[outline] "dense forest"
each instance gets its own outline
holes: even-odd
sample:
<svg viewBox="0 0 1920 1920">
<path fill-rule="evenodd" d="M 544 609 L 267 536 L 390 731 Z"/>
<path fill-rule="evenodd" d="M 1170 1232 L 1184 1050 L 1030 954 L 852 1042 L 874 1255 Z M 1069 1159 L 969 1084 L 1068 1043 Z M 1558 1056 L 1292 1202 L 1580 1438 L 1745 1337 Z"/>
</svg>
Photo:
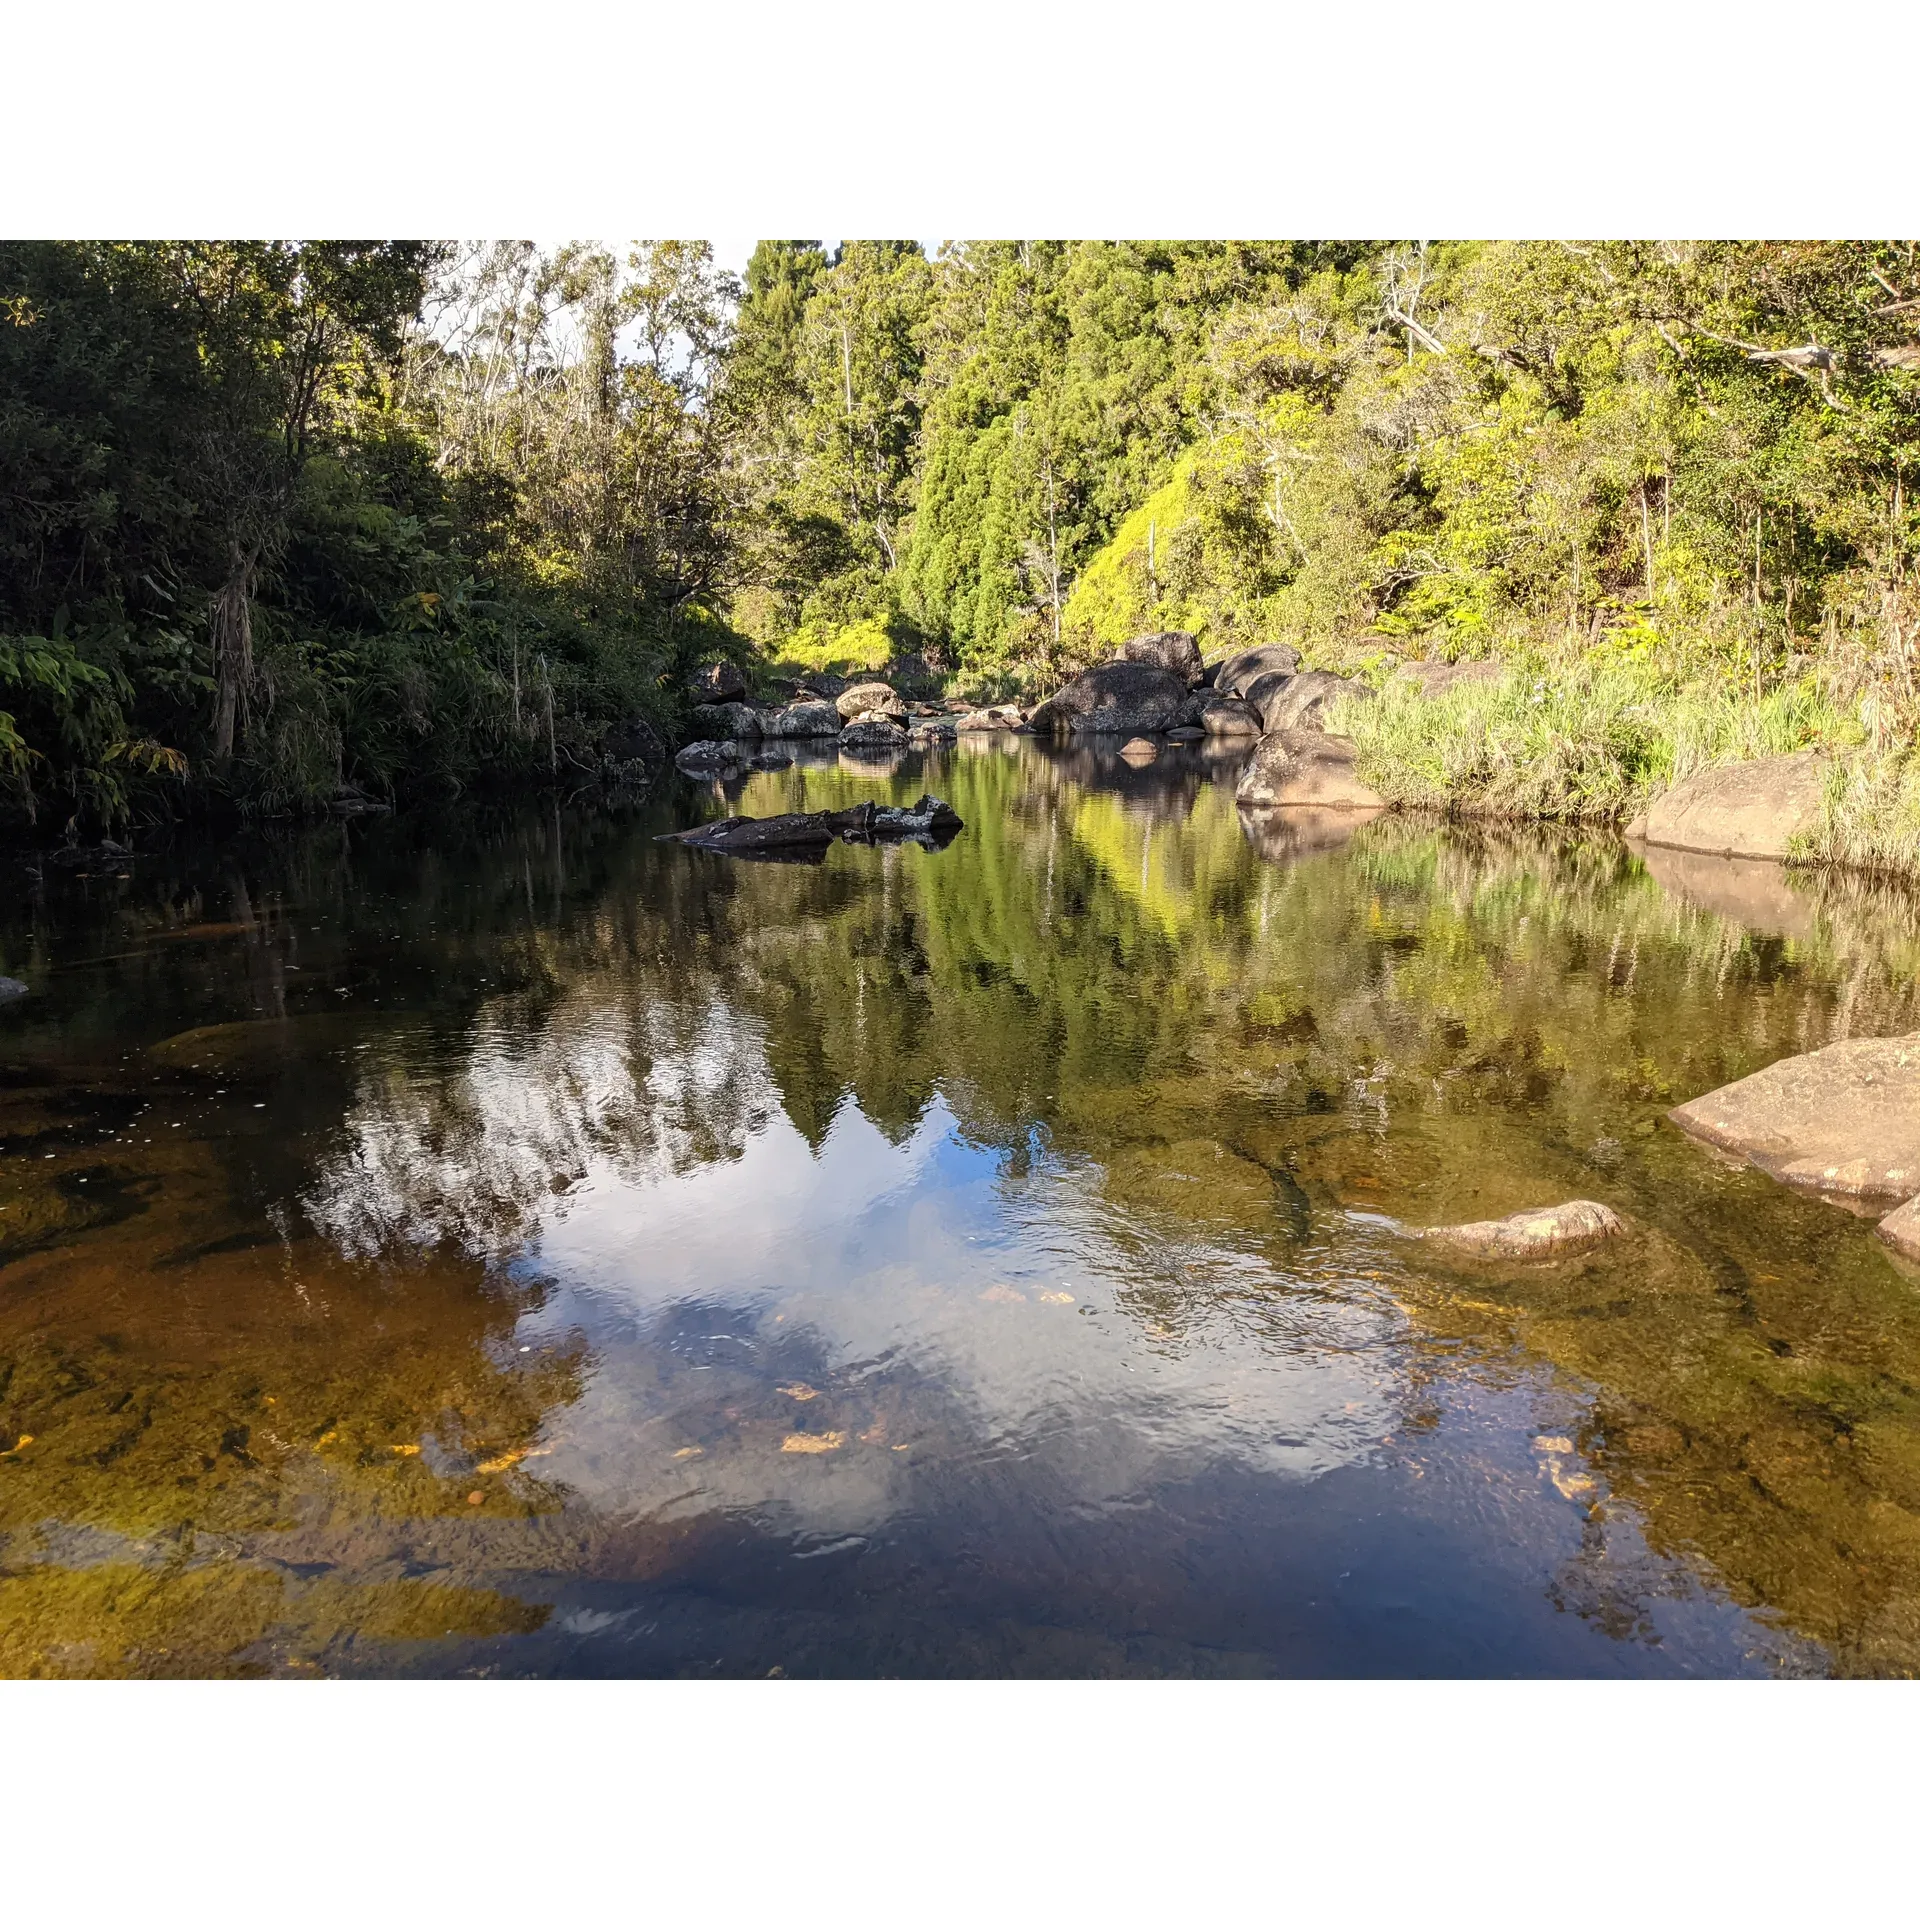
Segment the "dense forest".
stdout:
<svg viewBox="0 0 1920 1920">
<path fill-rule="evenodd" d="M 1403 794 L 1476 795 L 1520 812 L 1619 812 L 1638 789 L 1698 762 L 1822 740 L 1844 746 L 1866 855 L 1920 835 L 1920 772 L 1912 768 L 1920 529 L 1907 470 L 1920 454 L 1920 260 L 1913 243 L 1001 242 L 762 241 L 738 282 L 697 241 L 601 246 L 348 242 L 0 244 L 0 787 L 16 832 L 111 831 L 193 807 L 282 813 L 502 779 L 581 782 L 675 742 L 687 669 L 724 655 L 756 672 L 875 670 L 911 655 L 964 691 L 1034 696 L 1139 630 L 1186 628 L 1212 653 L 1271 637 L 1376 680 L 1395 658 L 1495 656 L 1512 670 L 1469 702 L 1376 702 L 1367 743 L 1404 767 Z"/>
</svg>

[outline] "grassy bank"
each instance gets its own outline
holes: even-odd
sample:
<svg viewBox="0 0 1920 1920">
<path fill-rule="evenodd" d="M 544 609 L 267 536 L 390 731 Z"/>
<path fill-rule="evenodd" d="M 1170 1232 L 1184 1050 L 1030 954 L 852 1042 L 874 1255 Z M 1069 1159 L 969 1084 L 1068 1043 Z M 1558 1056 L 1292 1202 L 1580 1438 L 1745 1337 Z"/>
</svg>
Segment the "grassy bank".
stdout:
<svg viewBox="0 0 1920 1920">
<path fill-rule="evenodd" d="M 1709 767 L 1819 747 L 1833 756 L 1824 817 L 1797 853 L 1807 863 L 1920 878 L 1920 777 L 1910 725 L 1880 689 L 1839 686 L 1829 663 L 1811 659 L 1759 690 L 1716 654 L 1669 649 L 1641 653 L 1608 645 L 1588 649 L 1532 647 L 1508 659 L 1498 680 L 1459 685 L 1432 699 L 1378 658 L 1348 662 L 1376 686 L 1376 698 L 1340 702 L 1329 723 L 1355 740 L 1366 779 L 1395 804 L 1462 815 L 1625 824 L 1660 792 Z"/>
</svg>

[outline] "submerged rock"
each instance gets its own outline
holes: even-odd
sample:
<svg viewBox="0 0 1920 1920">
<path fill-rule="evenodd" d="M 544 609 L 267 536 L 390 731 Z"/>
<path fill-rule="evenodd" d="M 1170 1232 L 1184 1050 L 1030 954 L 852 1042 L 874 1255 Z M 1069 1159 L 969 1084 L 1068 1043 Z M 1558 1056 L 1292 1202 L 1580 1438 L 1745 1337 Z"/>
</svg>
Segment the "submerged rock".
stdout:
<svg viewBox="0 0 1920 1920">
<path fill-rule="evenodd" d="M 762 751 L 753 754 L 747 763 L 752 770 L 765 772 L 786 770 L 793 765 L 791 756 L 782 752 Z"/>
<path fill-rule="evenodd" d="M 1823 810 L 1827 762 L 1816 749 L 1804 749 L 1798 753 L 1708 769 L 1661 794 L 1626 830 L 1628 836 L 1655 845 L 1709 853 L 1775 860 L 1785 859 L 1791 839 L 1818 826 Z"/>
<path fill-rule="evenodd" d="M 686 684 L 690 700 L 697 705 L 737 701 L 746 693 L 746 680 L 740 668 L 730 661 L 718 661 L 701 668 L 691 676 Z"/>
<path fill-rule="evenodd" d="M 1387 805 L 1383 798 L 1359 778 L 1355 770 L 1356 750 L 1349 740 L 1316 732 L 1271 732 L 1262 738 L 1236 788 L 1236 799 L 1242 807 L 1257 808 L 1295 806 L 1379 810 Z"/>
<path fill-rule="evenodd" d="M 908 729 L 907 738 L 909 745 L 928 747 L 950 745 L 956 740 L 957 728 L 954 723 L 943 721 L 929 721 Z"/>
<path fill-rule="evenodd" d="M 1156 667 L 1179 674 L 1188 685 L 1196 684 L 1202 671 L 1200 648 L 1191 634 L 1179 630 L 1134 637 L 1123 644 L 1117 657 L 1121 661 Z"/>
<path fill-rule="evenodd" d="M 25 983 L 9 976 L 0 976 L 0 1003 L 26 994 L 29 990 Z"/>
<path fill-rule="evenodd" d="M 1507 1260 L 1531 1260 L 1557 1257 L 1626 1234 L 1626 1223 L 1606 1205 L 1588 1200 L 1572 1200 L 1553 1207 L 1520 1211 L 1504 1218 L 1449 1226 L 1410 1230 L 1416 1238 L 1479 1258 Z"/>
<path fill-rule="evenodd" d="M 1182 725 L 1169 728 L 1165 736 L 1169 742 L 1185 744 L 1203 740 L 1208 737 L 1203 727 Z"/>
<path fill-rule="evenodd" d="M 1160 731 L 1173 722 L 1189 692 L 1185 676 L 1154 665 L 1116 660 L 1085 671 L 1034 711 L 1029 720 L 1035 732 L 1058 733 L 1102 732 L 1128 734 Z"/>
<path fill-rule="evenodd" d="M 1920 1033 L 1897 1038 L 1847 1040 L 1785 1060 L 1673 1109 L 1670 1117 L 1683 1131 L 1750 1162 L 1783 1183 L 1845 1201 L 1901 1201 L 1920 1194 Z"/>
<path fill-rule="evenodd" d="M 839 734 L 842 727 L 842 717 L 830 699 L 800 700 L 760 716 L 761 736 L 778 739 L 826 737 Z"/>
</svg>

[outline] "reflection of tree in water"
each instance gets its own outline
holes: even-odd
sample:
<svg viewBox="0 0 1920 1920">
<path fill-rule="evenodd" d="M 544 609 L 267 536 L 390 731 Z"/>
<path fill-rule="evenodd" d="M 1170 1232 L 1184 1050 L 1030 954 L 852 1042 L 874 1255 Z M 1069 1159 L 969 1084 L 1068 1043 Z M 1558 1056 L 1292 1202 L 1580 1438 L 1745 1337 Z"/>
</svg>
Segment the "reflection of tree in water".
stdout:
<svg viewBox="0 0 1920 1920">
<path fill-rule="evenodd" d="M 409 1244 L 424 1250 L 391 1271 L 484 1292 L 480 1267 L 519 1250 L 562 1188 L 591 1163 L 641 1183 L 735 1156 L 779 1106 L 816 1150 L 848 1096 L 897 1142 L 942 1094 L 967 1138 L 1003 1149 L 1014 1181 L 1032 1141 L 1098 1171 L 1119 1307 L 1152 1339 L 1223 1326 L 1252 1342 L 1300 1339 L 1290 1291 L 1313 1285 L 1342 1312 L 1361 1299 L 1350 1262 L 1326 1264 L 1365 1214 L 1457 1220 L 1587 1192 L 1651 1224 L 1657 1237 L 1602 1269 L 1437 1279 L 1383 1240 L 1367 1285 L 1408 1310 L 1443 1371 L 1466 1353 L 1555 1368 L 1596 1389 L 1592 1430 L 1577 1435 L 1581 1470 L 1640 1516 L 1661 1550 L 1703 1554 L 1738 1596 L 1819 1637 L 1851 1671 L 1905 1670 L 1920 1638 L 1900 1609 L 1920 1570 L 1907 1539 L 1920 1478 L 1920 1322 L 1856 1224 L 1712 1164 L 1661 1123 L 1672 1101 L 1830 1037 L 1915 1026 L 1912 916 L 1835 886 L 1815 890 L 1811 934 L 1793 941 L 1747 933 L 1657 889 L 1616 846 L 1382 819 L 1324 858 L 1312 822 L 1250 836 L 1224 776 L 996 746 L 868 781 L 851 798 L 945 793 L 969 823 L 947 851 L 837 849 L 819 869 L 744 867 L 610 828 L 509 822 L 477 849 L 357 850 L 352 873 L 309 876 L 334 905 L 298 913 L 299 973 L 282 981 L 296 1026 L 305 975 L 338 937 L 352 994 L 335 1015 L 368 1022 L 309 1201 L 333 1259 Z M 1662 1573 L 1607 1564 L 1563 1575 L 1566 1603 L 1633 1634 Z M 750 780 L 739 802 L 750 813 L 844 804 L 852 777 L 819 763 Z M 363 1009 L 358 957 L 333 922 L 381 932 L 382 1025 Z M 431 1364 L 460 1379 L 493 1332 L 457 1339 Z M 283 924 L 264 882 L 251 898 L 260 925 Z M 284 1248 L 207 1257 L 273 1263 Z"/>
<path fill-rule="evenodd" d="M 848 1093 L 895 1139 L 913 1126 L 937 1086 L 970 1137 L 1016 1152 L 1035 1133 L 1102 1168 L 1109 1209 L 1094 1225 L 1125 1248 L 1116 1302 L 1156 1339 L 1225 1321 L 1247 1338 L 1285 1337 L 1261 1271 L 1296 1274 L 1353 1208 L 1419 1220 L 1477 1217 L 1586 1192 L 1654 1225 L 1654 1249 L 1574 1280 L 1559 1269 L 1467 1287 L 1499 1309 L 1445 1324 L 1601 1387 L 1585 1470 L 1643 1516 L 1656 1546 L 1704 1555 L 1750 1604 L 1772 1606 L 1858 1671 L 1903 1668 L 1920 1647 L 1898 1610 L 1920 1567 L 1905 1540 L 1920 1489 L 1920 1322 L 1860 1230 L 1750 1176 L 1727 1176 L 1663 1126 L 1673 1100 L 1829 1038 L 1916 1025 L 1911 928 L 1836 889 L 1821 894 L 1805 941 L 1751 934 L 1654 887 L 1616 846 L 1387 819 L 1360 829 L 1343 859 L 1319 859 L 1314 821 L 1251 840 L 1223 782 L 1084 750 L 1022 755 L 1004 750 L 951 758 L 941 773 L 969 827 L 947 852 L 838 856 L 820 870 L 701 873 L 695 938 L 635 919 L 588 955 L 553 954 L 554 974 L 595 1005 L 613 990 L 684 1010 L 668 1032 L 630 1040 L 626 1092 L 606 1092 L 589 1021 L 570 1013 L 537 1044 L 574 1050 L 533 1075 L 558 1103 L 527 1168 L 562 1165 L 583 1139 L 632 1142 L 636 1168 L 670 1136 L 686 1156 L 716 1153 L 774 1097 L 815 1144 Z M 834 770 L 798 768 L 746 790 L 745 810 L 837 804 Z M 1637 1632 L 1632 1570 L 1564 1577 L 1593 1616 Z M 1380 1273 L 1432 1325 L 1425 1285 L 1390 1246 Z M 697 1012 L 725 1004 L 725 1040 Z"/>
<path fill-rule="evenodd" d="M 634 1183 L 670 1178 L 741 1152 L 772 1111 L 773 1099 L 756 1033 L 717 1001 L 701 1012 L 584 987 L 560 996 L 538 1020 L 484 1017 L 476 1026 L 469 1058 L 457 1068 L 430 1075 L 397 1071 L 364 1080 L 344 1121 L 349 1145 L 321 1165 L 306 1208 L 315 1225 L 345 1250 L 367 1258 L 401 1244 L 457 1247 L 480 1259 L 510 1254 L 525 1241 L 546 1205 L 601 1162 Z"/>
</svg>

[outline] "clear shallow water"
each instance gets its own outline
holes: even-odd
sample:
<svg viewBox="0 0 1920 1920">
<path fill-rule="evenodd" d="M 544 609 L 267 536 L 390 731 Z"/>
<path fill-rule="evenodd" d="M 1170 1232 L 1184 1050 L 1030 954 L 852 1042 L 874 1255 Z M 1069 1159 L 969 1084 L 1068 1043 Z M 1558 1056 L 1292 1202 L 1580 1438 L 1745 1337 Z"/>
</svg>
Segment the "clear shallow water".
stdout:
<svg viewBox="0 0 1920 1920">
<path fill-rule="evenodd" d="M 1252 840 L 1231 804 L 1233 764 L 1166 751 L 1155 766 L 987 739 L 879 778 L 828 757 L 722 795 L 681 780 L 636 810 L 380 820 L 22 880 L 0 908 L 0 965 L 35 988 L 0 1017 L 0 1670 L 10 1673 L 1313 1675 L 1888 1673 L 1920 1666 L 1920 1295 L 1857 1219 L 1714 1159 L 1663 1121 L 1671 1103 L 1828 1038 L 1916 1028 L 1916 919 L 1905 898 L 1631 857 L 1615 844 L 1304 818 Z M 733 862 L 652 838 L 711 814 L 918 796 L 948 797 L 968 824 L 944 852 L 835 846 L 818 865 Z M 1583 1195 L 1638 1223 L 1626 1246 L 1542 1269 L 1451 1268 L 1392 1230 Z"/>
</svg>

